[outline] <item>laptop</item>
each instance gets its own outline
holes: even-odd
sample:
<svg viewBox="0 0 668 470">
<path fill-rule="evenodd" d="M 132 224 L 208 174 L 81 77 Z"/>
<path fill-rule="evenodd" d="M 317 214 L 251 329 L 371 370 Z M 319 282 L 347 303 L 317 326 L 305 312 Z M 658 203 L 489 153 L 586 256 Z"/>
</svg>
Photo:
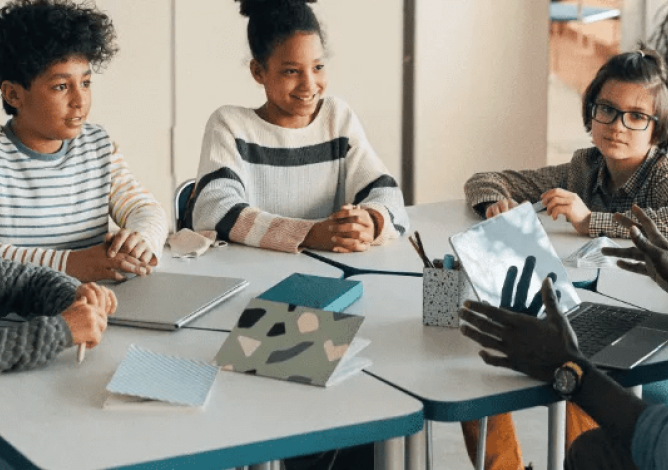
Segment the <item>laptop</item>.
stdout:
<svg viewBox="0 0 668 470">
<path fill-rule="evenodd" d="M 565 313 L 578 338 L 578 343 L 583 354 L 599 367 L 624 370 L 630 369 L 651 355 L 668 342 L 668 315 L 637 309 L 581 301 L 531 204 L 526 202 L 509 211 L 479 223 L 464 231 L 450 237 L 450 243 L 459 259 L 478 299 L 500 306 L 502 289 L 508 268 L 515 265 L 521 273 L 527 256 L 536 257 L 536 265 L 531 281 L 527 298 L 527 303 L 539 292 L 544 278 L 551 273 L 557 276 L 553 286 L 560 295 L 560 307 Z"/>
<path fill-rule="evenodd" d="M 161 272 L 154 272 L 147 276 L 137 276 L 120 283 L 100 283 L 112 290 L 117 297 L 118 305 L 116 312 L 107 319 L 110 324 L 166 330 L 176 330 L 204 314 L 212 308 L 245 288 L 249 283 L 245 280 L 236 278 L 203 276 Z"/>
</svg>

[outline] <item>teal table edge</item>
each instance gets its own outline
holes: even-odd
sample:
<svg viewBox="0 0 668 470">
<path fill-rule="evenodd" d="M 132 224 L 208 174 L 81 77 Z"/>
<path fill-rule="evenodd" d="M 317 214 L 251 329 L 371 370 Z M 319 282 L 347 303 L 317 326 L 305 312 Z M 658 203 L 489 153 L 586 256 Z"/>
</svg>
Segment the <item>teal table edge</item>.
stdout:
<svg viewBox="0 0 668 470">
<path fill-rule="evenodd" d="M 278 460 L 340 448 L 370 443 L 414 434 L 422 430 L 424 423 L 424 414 L 422 409 L 410 414 L 385 420 L 380 420 L 362 425 L 353 425 L 260 442 L 246 445 L 219 449 L 195 454 L 177 456 L 165 459 L 144 462 L 113 468 L 122 469 L 209 469 L 230 468 Z M 15 469 L 28 470 L 39 469 L 12 446 L 0 437 L 0 457 Z"/>
<path fill-rule="evenodd" d="M 424 403 L 424 420 L 443 422 L 459 422 L 476 420 L 489 416 L 531 408 L 538 406 L 546 406 L 562 400 L 549 384 L 536 385 L 535 387 L 474 399 L 448 402 L 438 401 L 423 397 L 409 390 L 403 388 L 370 372 L 366 371 L 366 373 L 375 377 L 414 397 Z M 642 364 L 628 371 L 616 371 L 610 372 L 610 376 L 625 387 L 629 387 L 661 381 L 668 379 L 668 361 L 651 364 Z"/>
</svg>

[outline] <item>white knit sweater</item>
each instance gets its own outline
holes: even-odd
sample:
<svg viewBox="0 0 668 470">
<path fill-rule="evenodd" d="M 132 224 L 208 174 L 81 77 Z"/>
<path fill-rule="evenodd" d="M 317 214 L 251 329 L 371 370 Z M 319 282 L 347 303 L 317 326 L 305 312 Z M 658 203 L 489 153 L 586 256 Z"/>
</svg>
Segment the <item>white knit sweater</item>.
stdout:
<svg viewBox="0 0 668 470">
<path fill-rule="evenodd" d="M 264 121 L 251 109 L 225 105 L 212 114 L 207 124 L 203 141 L 195 194 L 191 204 L 192 225 L 196 231 L 216 229 L 219 238 L 249 245 L 290 252 L 296 252 L 313 225 L 339 210 L 347 202 L 378 211 L 385 218 L 383 230 L 372 244 L 377 245 L 406 232 L 409 223 L 400 189 L 367 140 L 360 122 L 350 107 L 338 98 L 326 97 L 316 117 L 307 127 L 295 129 L 280 127 Z"/>
</svg>

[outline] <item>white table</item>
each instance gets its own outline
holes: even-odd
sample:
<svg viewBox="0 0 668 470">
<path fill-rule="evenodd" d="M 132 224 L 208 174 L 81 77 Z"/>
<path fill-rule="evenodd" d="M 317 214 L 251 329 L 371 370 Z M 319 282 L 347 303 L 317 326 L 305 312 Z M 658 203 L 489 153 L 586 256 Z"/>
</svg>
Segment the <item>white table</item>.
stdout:
<svg viewBox="0 0 668 470">
<path fill-rule="evenodd" d="M 156 352 L 209 361 L 214 357 L 227 333 L 191 330 L 164 332 L 111 326 L 99 347 L 89 351 L 84 362 L 78 365 L 75 359 L 75 348 L 65 351 L 48 367 L 27 372 L 3 374 L 0 383 L 0 456 L 19 469 L 34 468 L 52 469 L 147 468 L 227 468 L 276 460 L 303 454 L 364 443 L 390 440 L 418 432 L 423 424 L 422 404 L 391 386 L 362 373 L 334 387 L 322 388 L 229 372 L 219 372 L 205 409 L 189 411 L 123 410 L 104 410 L 102 405 L 106 395 L 105 387 L 132 343 Z"/>
</svg>

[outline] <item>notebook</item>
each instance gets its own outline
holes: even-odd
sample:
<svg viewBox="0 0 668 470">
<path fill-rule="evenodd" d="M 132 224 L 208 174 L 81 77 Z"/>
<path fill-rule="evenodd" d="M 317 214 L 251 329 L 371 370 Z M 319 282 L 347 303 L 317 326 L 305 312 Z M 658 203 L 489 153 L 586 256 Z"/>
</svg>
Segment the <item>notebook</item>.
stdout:
<svg viewBox="0 0 668 470">
<path fill-rule="evenodd" d="M 234 278 L 201 276 L 161 272 L 154 272 L 146 277 L 138 276 L 121 283 L 106 283 L 102 284 L 114 291 L 118 301 L 117 311 L 107 319 L 110 324 L 168 330 L 175 330 L 197 318 L 231 296 L 239 292 L 249 284 L 246 280 Z"/>
<path fill-rule="evenodd" d="M 258 298 L 335 312 L 341 312 L 362 296 L 363 290 L 362 282 L 357 280 L 347 280 L 340 278 L 325 277 L 299 273 L 294 273 L 281 281 L 260 295 Z"/>
<path fill-rule="evenodd" d="M 224 342 L 216 356 L 216 361 L 224 370 L 233 371 L 320 386 L 329 386 L 341 381 L 371 364 L 369 360 L 358 357 L 357 353 L 370 343 L 365 340 L 361 341 L 354 337 L 363 321 L 363 316 L 327 311 L 260 299 L 253 299 L 241 314 L 236 325 Z"/>
<path fill-rule="evenodd" d="M 560 292 L 560 306 L 567 316 L 577 336 L 581 351 L 597 366 L 614 369 L 630 369 L 655 352 L 668 341 L 668 315 L 640 310 L 581 301 L 569 279 L 566 270 L 551 243 L 531 204 L 524 203 L 511 210 L 477 224 L 465 231 L 450 237 L 450 241 L 479 300 L 488 302 L 493 305 L 500 305 L 501 293 L 507 270 L 515 265 L 521 273 L 527 256 L 536 257 L 536 266 L 531 281 L 528 296 L 529 301 L 540 289 L 544 278 L 552 272 L 557 276 L 553 287 Z"/>
<path fill-rule="evenodd" d="M 218 372 L 218 367 L 202 361 L 159 354 L 132 344 L 106 388 L 110 393 L 104 404 L 105 409 L 135 409 L 139 407 L 149 409 L 200 409 L 204 407 Z"/>
</svg>

